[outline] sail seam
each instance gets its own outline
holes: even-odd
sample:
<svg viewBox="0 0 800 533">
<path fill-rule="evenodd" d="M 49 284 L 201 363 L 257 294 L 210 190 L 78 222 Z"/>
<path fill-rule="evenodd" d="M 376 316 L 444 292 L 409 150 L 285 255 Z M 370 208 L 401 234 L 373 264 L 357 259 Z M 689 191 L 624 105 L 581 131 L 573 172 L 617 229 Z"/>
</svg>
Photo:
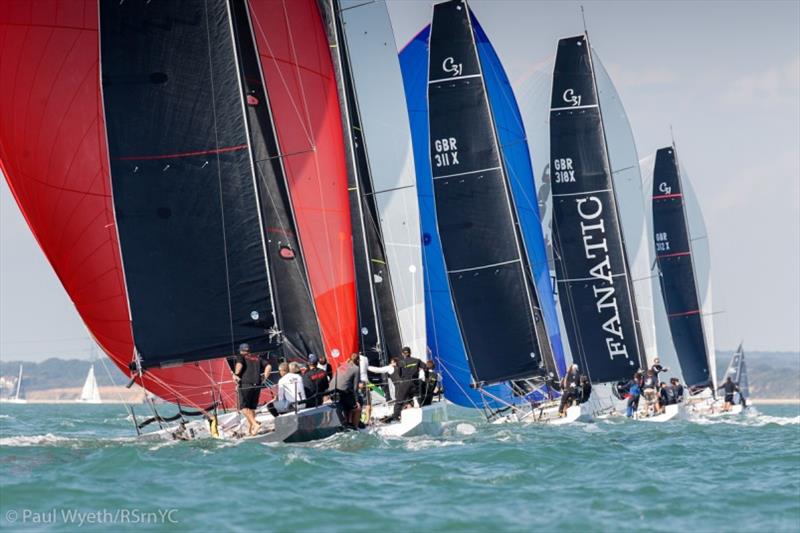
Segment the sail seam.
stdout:
<svg viewBox="0 0 800 533">
<path fill-rule="evenodd" d="M 493 167 L 482 169 L 470 171 L 433 177 L 433 180 L 462 176 L 474 174 L 496 170 L 502 170 L 502 166 Z"/>
<path fill-rule="evenodd" d="M 462 269 L 452 270 L 447 270 L 448 274 L 459 273 L 474 271 L 499 266 L 521 262 L 521 258 L 508 261 L 490 264 Z"/>
<path fill-rule="evenodd" d="M 557 197 L 576 196 L 593 194 L 607 192 L 609 193 L 613 191 L 610 187 L 606 189 L 595 190 L 570 193 L 551 194 L 552 197 Z"/>
<path fill-rule="evenodd" d="M 429 86 L 431 84 L 457 80 L 462 79 L 466 79 L 480 77 L 482 74 L 475 74 L 471 75 L 457 76 L 456 77 L 436 79 L 434 80 L 429 80 L 428 82 Z"/>
</svg>

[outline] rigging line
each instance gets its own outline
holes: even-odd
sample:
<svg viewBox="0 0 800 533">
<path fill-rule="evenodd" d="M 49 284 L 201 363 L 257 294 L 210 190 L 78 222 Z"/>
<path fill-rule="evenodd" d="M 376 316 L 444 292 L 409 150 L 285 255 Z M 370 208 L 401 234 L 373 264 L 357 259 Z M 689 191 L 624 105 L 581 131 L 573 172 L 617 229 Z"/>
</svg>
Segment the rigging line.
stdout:
<svg viewBox="0 0 800 533">
<path fill-rule="evenodd" d="M 305 92 L 305 87 L 301 80 L 301 76 L 295 43 L 286 5 L 286 0 L 282 0 L 282 3 L 284 18 L 289 39 L 288 40 L 291 50 L 292 58 L 295 68 L 296 75 L 303 103 L 303 109 L 307 123 L 310 127 L 312 125 L 308 103 Z M 315 138 L 313 129 L 309 131 L 312 146 L 315 146 Z"/>
<path fill-rule="evenodd" d="M 307 124 L 303 123 L 301 114 L 294 99 L 291 95 L 294 93 L 290 89 L 282 70 L 277 57 L 272 48 L 258 17 L 253 11 L 252 13 L 252 19 L 258 27 L 258 31 L 265 43 L 269 52 L 268 60 L 271 60 L 284 88 L 285 89 L 297 117 L 299 123 L 310 146 L 314 146 L 311 136 L 307 128 Z M 260 62 L 262 56 L 257 50 Z M 299 78 L 297 82 L 299 86 L 301 82 Z M 266 86 L 263 88 L 266 90 Z"/>
<path fill-rule="evenodd" d="M 223 191 L 220 158 L 217 153 L 216 158 L 218 179 L 221 226 L 224 250 L 226 285 L 231 353 L 234 349 L 235 339 L 233 317 L 231 287 L 229 262 L 228 257 L 229 250 L 228 247 L 225 220 L 225 214 L 222 189 Z M 204 4 L 204 8 L 207 36 L 208 63 L 209 69 L 209 78 L 212 94 L 216 94 L 214 83 L 213 61 L 212 59 L 210 29 L 209 24 L 208 5 L 207 0 Z M 212 95 L 212 102 L 211 108 L 214 127 L 215 146 L 219 149 L 219 143 L 217 119 L 216 103 Z"/>
</svg>

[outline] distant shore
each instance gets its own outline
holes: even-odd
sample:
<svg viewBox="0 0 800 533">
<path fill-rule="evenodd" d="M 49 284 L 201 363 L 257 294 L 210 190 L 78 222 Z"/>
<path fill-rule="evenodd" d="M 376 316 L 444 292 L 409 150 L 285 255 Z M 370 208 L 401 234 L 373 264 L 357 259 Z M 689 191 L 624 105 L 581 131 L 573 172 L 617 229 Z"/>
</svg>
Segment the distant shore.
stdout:
<svg viewBox="0 0 800 533">
<path fill-rule="evenodd" d="M 800 405 L 800 398 L 751 398 L 747 401 L 754 405 Z"/>
</svg>

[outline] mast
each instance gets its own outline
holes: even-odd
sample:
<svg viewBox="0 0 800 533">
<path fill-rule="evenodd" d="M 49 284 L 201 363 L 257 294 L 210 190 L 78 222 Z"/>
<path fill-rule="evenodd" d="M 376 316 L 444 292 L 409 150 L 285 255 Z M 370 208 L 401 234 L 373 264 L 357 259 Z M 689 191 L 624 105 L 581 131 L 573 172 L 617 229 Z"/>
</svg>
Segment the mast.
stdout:
<svg viewBox="0 0 800 533">
<path fill-rule="evenodd" d="M 685 383 L 695 389 L 715 386 L 704 325 L 697 280 L 693 260 L 693 251 L 684 198 L 684 189 L 675 145 L 657 150 L 653 176 L 653 188 L 652 195 L 654 240 L 656 244 L 656 260 L 659 271 L 661 288 L 672 338 L 678 357 Z"/>
<path fill-rule="evenodd" d="M 644 355 L 625 245 L 614 186 L 588 37 L 583 35 L 559 40 L 554 72 L 551 105 L 551 176 L 553 207 L 553 241 L 561 307 L 573 355 L 595 384 L 628 379 L 634 371 L 645 366 Z"/>
<path fill-rule="evenodd" d="M 543 343 L 550 342 L 546 335 L 540 335 L 542 319 L 535 289 L 531 281 L 529 262 L 522 241 L 518 222 L 484 81 L 468 8 L 465 0 L 453 0 L 434 5 L 430 34 L 428 83 L 429 125 L 429 155 L 431 163 L 437 221 L 454 309 L 474 380 L 479 387 L 504 381 L 542 376 L 546 371 Z"/>
</svg>

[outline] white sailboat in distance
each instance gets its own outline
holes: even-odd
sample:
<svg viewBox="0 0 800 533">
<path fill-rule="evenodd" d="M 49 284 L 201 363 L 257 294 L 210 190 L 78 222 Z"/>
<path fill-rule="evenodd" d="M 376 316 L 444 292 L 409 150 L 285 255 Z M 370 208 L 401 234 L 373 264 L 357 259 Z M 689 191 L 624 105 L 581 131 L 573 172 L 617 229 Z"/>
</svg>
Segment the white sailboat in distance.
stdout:
<svg viewBox="0 0 800 533">
<path fill-rule="evenodd" d="M 8 403 L 23 404 L 27 403 L 27 400 L 20 398 L 21 382 L 22 381 L 23 367 L 20 363 L 19 375 L 18 375 L 16 391 L 14 398 L 5 398 L 1 400 L 4 403 Z"/>
<path fill-rule="evenodd" d="M 102 403 L 102 401 L 96 379 L 94 369 L 94 365 L 91 365 L 81 392 L 80 401 L 86 403 Z"/>
</svg>

